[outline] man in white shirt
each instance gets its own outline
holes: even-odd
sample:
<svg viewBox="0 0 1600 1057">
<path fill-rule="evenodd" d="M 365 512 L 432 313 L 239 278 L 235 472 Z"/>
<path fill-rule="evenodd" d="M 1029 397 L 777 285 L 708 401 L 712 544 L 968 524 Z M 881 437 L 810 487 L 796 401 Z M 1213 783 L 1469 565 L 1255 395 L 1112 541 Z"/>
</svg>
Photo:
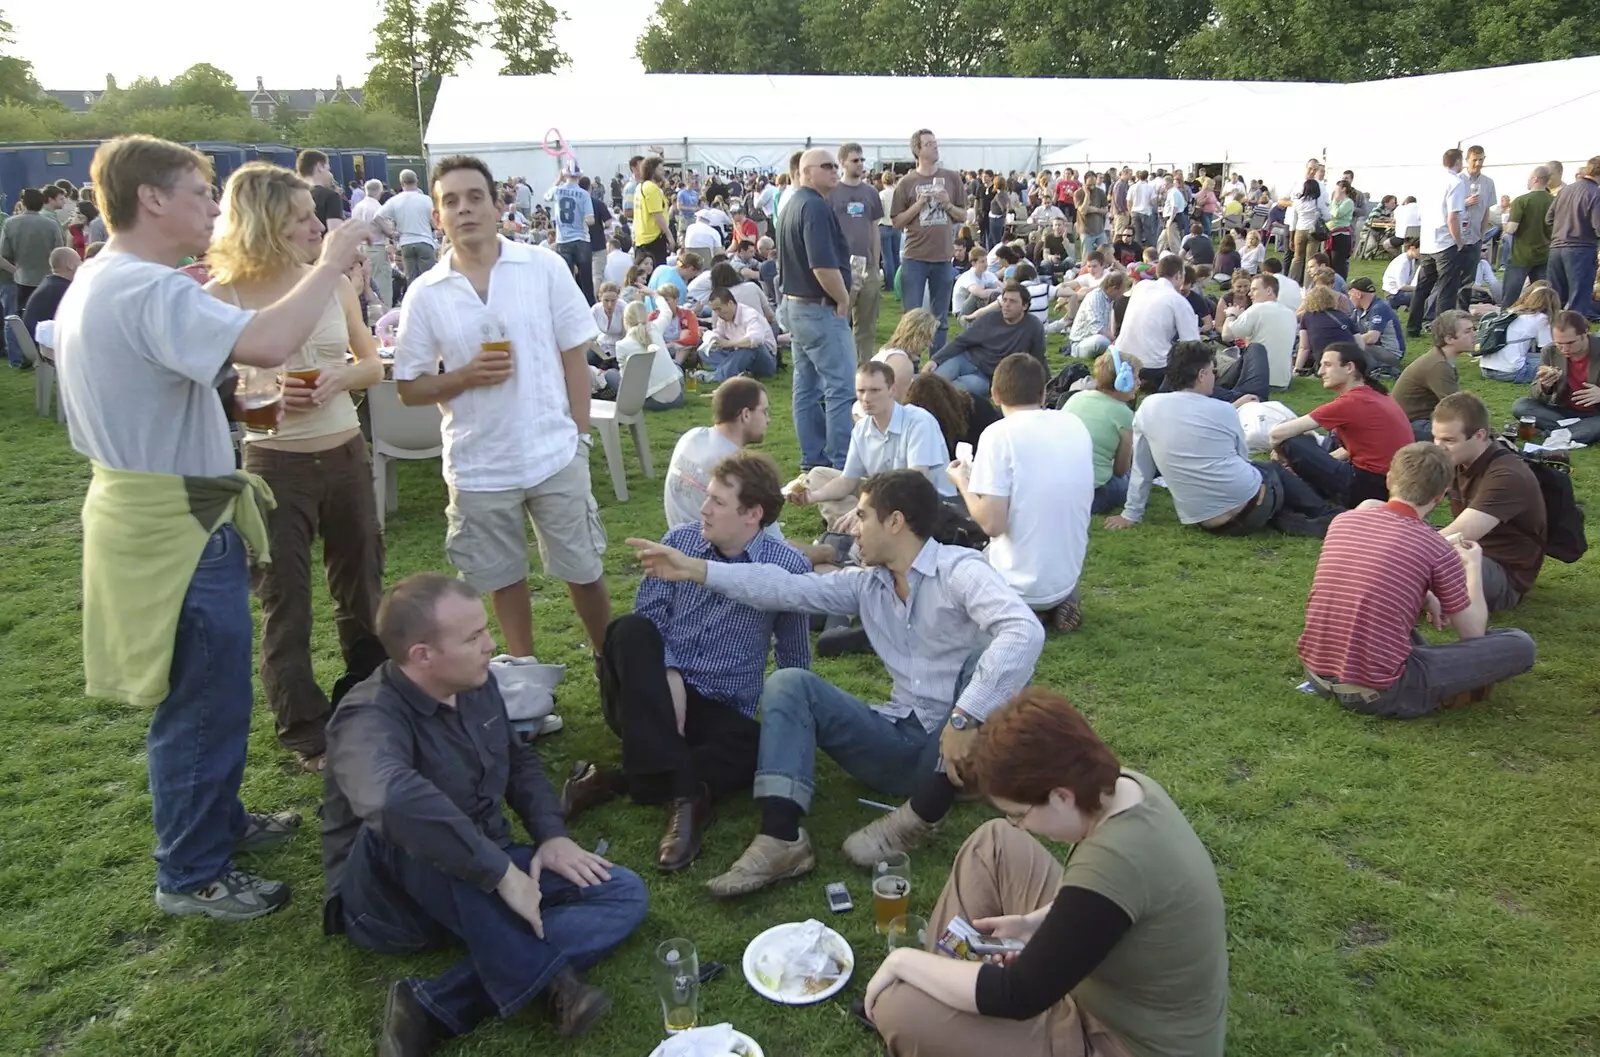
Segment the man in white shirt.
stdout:
<svg viewBox="0 0 1600 1057">
<path fill-rule="evenodd" d="M 387 239 L 379 239 L 363 248 L 365 253 L 383 305 L 387 308 L 393 306 L 393 276 Z M 377 229 L 377 219 L 382 204 L 379 197 L 383 190 L 382 181 L 372 178 L 364 184 L 364 196 L 351 209 L 351 220 L 366 223 Z"/>
<path fill-rule="evenodd" d="M 429 196 L 419 190 L 417 175 L 408 168 L 400 173 L 401 191 L 380 206 L 376 220 L 379 227 L 388 236 L 396 239 L 400 248 L 402 267 L 408 283 L 433 267 L 436 260 L 436 246 L 433 233 L 433 204 Z M 493 229 L 498 212 L 486 221 Z"/>
<path fill-rule="evenodd" d="M 1137 174 L 1137 180 L 1131 187 L 1129 193 L 1129 206 L 1133 221 L 1135 238 L 1141 246 L 1154 246 L 1158 236 L 1154 204 L 1157 190 L 1150 180 L 1148 172 L 1140 170 Z"/>
<path fill-rule="evenodd" d="M 731 290 L 715 289 L 708 296 L 714 325 L 701 350 L 710 370 L 694 372 L 696 380 L 703 384 L 719 383 L 747 372 L 757 377 L 768 377 L 776 373 L 776 339 L 764 315 L 738 301 Z"/>
<path fill-rule="evenodd" d="M 1465 236 L 1466 184 L 1460 177 L 1463 155 L 1459 149 L 1451 148 L 1443 153 L 1443 171 L 1437 179 L 1437 188 L 1423 197 L 1421 204 L 1423 209 L 1420 248 L 1423 257 L 1416 282 L 1416 290 L 1407 322 L 1407 337 L 1420 337 L 1431 296 L 1435 296 L 1441 310 L 1457 308 L 1459 291 L 1469 280 L 1463 250 Z"/>
<path fill-rule="evenodd" d="M 1159 388 L 1164 376 L 1170 349 L 1176 341 L 1199 339 L 1198 319 L 1189 301 L 1180 293 L 1185 265 L 1181 258 L 1170 254 L 1159 261 L 1155 279 L 1134 284 L 1117 341 L 1119 351 L 1137 357 L 1143 366 L 1140 379 L 1142 387 L 1151 393 Z"/>
<path fill-rule="evenodd" d="M 590 377 L 585 353 L 599 330 L 566 262 L 550 250 L 497 237 L 492 174 L 476 157 L 442 162 L 432 177 L 440 222 L 451 243 L 445 258 L 412 284 L 402 305 L 394 370 L 401 400 L 409 405 L 439 404 L 443 411 L 443 472 L 450 492 L 445 553 L 469 584 L 491 595 L 507 653 L 519 658 L 534 655 L 525 517 L 532 521 L 546 573 L 564 581 L 596 654 L 601 650 L 611 610 L 601 559 L 606 541 L 589 480 Z"/>
<path fill-rule="evenodd" d="M 1402 253 L 1391 260 L 1386 267 L 1382 282 L 1383 289 L 1392 308 L 1401 308 L 1412 302 L 1416 279 L 1419 268 L 1420 247 L 1418 238 L 1406 238 Z"/>
<path fill-rule="evenodd" d="M 1033 210 L 1028 219 L 1032 223 L 1036 225 L 1046 225 L 1057 219 L 1065 219 L 1065 213 L 1052 200 L 1045 200 Z"/>
<path fill-rule="evenodd" d="M 719 385 L 712 399 L 713 426 L 695 427 L 682 434 L 674 448 L 665 478 L 663 499 L 668 529 L 699 521 L 712 470 L 721 460 L 748 445 L 762 443 L 770 422 L 770 411 L 767 393 L 761 383 L 751 378 L 734 377 Z"/>
<path fill-rule="evenodd" d="M 1465 192 L 1461 239 L 1462 257 L 1459 268 L 1467 283 L 1476 284 L 1482 281 L 1472 278 L 1479 274 L 1478 264 L 1482 256 L 1482 247 L 1490 228 L 1498 226 L 1499 221 L 1491 218 L 1491 211 L 1498 206 L 1498 191 L 1492 178 L 1482 171 L 1485 160 L 1485 150 L 1480 144 L 1468 147 L 1464 160 L 1462 182 Z M 1458 307 L 1453 304 L 1445 304 L 1444 308 Z"/>
<path fill-rule="evenodd" d="M 990 392 L 1004 417 L 982 432 L 973 464 L 955 460 L 948 468 L 950 479 L 965 500 L 968 512 L 992 541 L 984 553 L 992 565 L 1030 608 L 1045 615 L 1056 630 L 1073 631 L 1081 624 L 1077 586 L 1086 553 L 1094 487 L 1094 445 L 1087 428 L 1078 415 L 1042 408 L 1049 373 L 1042 363 L 1025 353 L 1014 353 L 997 366 Z"/>
<path fill-rule="evenodd" d="M 1272 275 L 1278 280 L 1278 292 L 1277 301 L 1294 312 L 1298 312 L 1303 299 L 1303 287 L 1282 270 L 1282 262 L 1278 258 L 1270 257 L 1263 262 L 1263 273 Z"/>
<path fill-rule="evenodd" d="M 722 236 L 708 221 L 708 210 L 702 209 L 694 213 L 694 219 L 685 232 L 683 239 L 684 248 L 692 250 L 705 250 L 707 258 L 723 248 Z"/>
<path fill-rule="evenodd" d="M 1227 341 L 1241 340 L 1262 345 L 1267 353 L 1270 387 L 1280 389 L 1289 389 L 1293 379 L 1293 351 L 1299 325 L 1294 311 L 1278 302 L 1278 277 L 1268 273 L 1255 276 L 1251 284 L 1251 307 L 1244 309 L 1234 304 L 1226 310 L 1227 321 L 1222 328 L 1222 338 Z"/>
<path fill-rule="evenodd" d="M 833 532 L 851 532 L 855 523 L 856 498 L 863 479 L 893 469 L 917 469 L 930 479 L 945 498 L 957 494 L 947 475 L 949 453 L 937 420 L 920 406 L 898 404 L 893 397 L 894 373 L 890 365 L 874 360 L 860 366 L 856 374 L 856 393 L 864 414 L 852 429 L 846 461 L 842 472 L 819 466 L 808 472 L 805 487 L 788 492 L 788 498 L 798 506 L 817 504 Z"/>
<path fill-rule="evenodd" d="M 1421 216 L 1421 208 L 1414 196 L 1407 196 L 1403 203 L 1396 208 L 1394 215 L 1395 235 L 1401 238 L 1420 238 Z"/>
<path fill-rule="evenodd" d="M 1001 293 L 1002 283 L 989 266 L 988 256 L 981 247 L 974 247 L 969 253 L 970 268 L 957 277 L 954 288 L 953 309 L 957 315 L 964 317 L 992 302 Z"/>
<path fill-rule="evenodd" d="M 634 260 L 632 254 L 622 248 L 622 239 L 626 237 L 620 231 L 612 234 L 607 240 L 607 251 L 603 276 L 603 281 L 622 287 L 624 283 L 628 269 L 633 266 Z"/>
</svg>

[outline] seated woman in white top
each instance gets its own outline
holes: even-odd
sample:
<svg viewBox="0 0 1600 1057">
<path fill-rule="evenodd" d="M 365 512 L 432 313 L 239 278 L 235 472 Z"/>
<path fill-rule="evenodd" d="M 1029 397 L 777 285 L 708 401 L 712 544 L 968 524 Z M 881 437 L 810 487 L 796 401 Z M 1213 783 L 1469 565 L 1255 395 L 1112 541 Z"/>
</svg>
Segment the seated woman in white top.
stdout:
<svg viewBox="0 0 1600 1057">
<path fill-rule="evenodd" d="M 1526 385 L 1532 382 L 1540 360 L 1539 352 L 1553 342 L 1550 321 L 1563 305 L 1553 289 L 1543 281 L 1538 281 L 1528 287 L 1510 309 L 1514 317 L 1506 331 L 1504 346 L 1481 357 L 1478 362 L 1481 375 L 1487 379 Z"/>
<path fill-rule="evenodd" d="M 1266 251 L 1261 239 L 1261 234 L 1259 230 L 1251 230 L 1246 234 L 1244 246 L 1240 253 L 1241 269 L 1247 274 L 1252 276 L 1259 273 L 1265 260 Z"/>
<path fill-rule="evenodd" d="M 608 367 L 607 361 L 615 361 L 615 345 L 625 335 L 624 306 L 619 303 L 620 289 L 615 283 L 605 282 L 599 287 L 597 303 L 592 307 L 592 314 L 600 332 L 596 339 L 598 353 L 592 349 L 588 359 L 593 366 Z"/>
<path fill-rule="evenodd" d="M 605 372 L 606 383 L 620 394 L 623 372 L 629 358 L 647 351 L 654 351 L 644 404 L 646 411 L 664 411 L 682 406 L 686 398 L 682 370 L 666 351 L 666 341 L 660 329 L 651 324 L 649 309 L 641 302 L 633 302 L 624 309 L 625 336 L 615 344 L 618 367 Z"/>
</svg>

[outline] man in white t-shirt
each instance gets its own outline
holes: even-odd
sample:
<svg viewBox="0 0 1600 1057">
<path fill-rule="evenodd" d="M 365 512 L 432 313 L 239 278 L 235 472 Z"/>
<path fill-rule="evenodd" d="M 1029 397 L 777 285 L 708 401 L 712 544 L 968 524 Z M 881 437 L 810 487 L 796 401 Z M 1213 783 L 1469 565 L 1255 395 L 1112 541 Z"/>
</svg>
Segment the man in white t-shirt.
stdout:
<svg viewBox="0 0 1600 1057">
<path fill-rule="evenodd" d="M 990 268 L 988 256 L 981 247 L 974 247 L 969 254 L 970 268 L 957 277 L 954 288 L 953 310 L 956 314 L 964 317 L 992 302 L 1000 294 L 1002 285 L 999 279 Z"/>
<path fill-rule="evenodd" d="M 1251 306 L 1246 309 L 1234 304 L 1226 310 L 1227 321 L 1222 330 L 1222 338 L 1227 341 L 1243 340 L 1248 343 L 1261 344 L 1267 354 L 1270 387 L 1280 389 L 1288 389 L 1293 381 L 1293 352 L 1299 324 L 1294 311 L 1278 302 L 1278 276 L 1263 272 L 1253 278 L 1251 284 Z"/>
<path fill-rule="evenodd" d="M 589 480 L 590 377 L 585 353 L 599 330 L 567 263 L 551 250 L 499 238 L 494 229 L 493 178 L 487 166 L 475 157 L 443 162 L 434 173 L 433 190 L 450 249 L 437 265 L 412 283 L 402 306 L 393 372 L 402 402 L 411 405 L 439 404 L 443 411 L 443 472 L 449 492 L 446 554 L 468 583 L 491 596 L 507 653 L 520 658 L 534 655 L 525 517 L 532 521 L 546 573 L 564 581 L 596 654 L 601 650 L 611 611 L 601 560 L 606 541 Z"/>
<path fill-rule="evenodd" d="M 400 249 L 402 266 L 408 283 L 432 267 L 436 260 L 433 220 L 433 204 L 429 196 L 419 190 L 417 176 L 411 169 L 400 172 L 401 191 L 380 206 L 376 220 L 377 225 L 388 236 L 395 239 Z M 495 218 L 490 218 L 490 225 L 494 225 Z"/>
<path fill-rule="evenodd" d="M 712 399 L 713 426 L 692 428 L 681 435 L 673 450 L 664 484 L 664 506 L 668 529 L 700 521 L 700 510 L 705 500 L 712 469 L 724 458 L 748 445 L 762 443 L 770 422 L 768 397 L 763 384 L 751 378 L 734 377 L 719 385 Z M 768 530 L 781 531 L 775 523 Z"/>
<path fill-rule="evenodd" d="M 1095 477 L 1093 440 L 1078 415 L 1042 408 L 1048 371 L 1035 357 L 1015 352 L 997 366 L 990 391 L 1004 418 L 983 430 L 974 463 L 952 462 L 947 472 L 967 504 L 967 511 L 991 539 L 984 555 L 1030 608 L 1048 615 L 1049 624 L 1062 632 L 1075 630 L 1081 623 L 1077 588 L 1086 553 Z"/>
<path fill-rule="evenodd" d="M 1148 392 L 1159 388 L 1172 345 L 1178 341 L 1199 339 L 1198 319 L 1192 306 L 1178 290 L 1183 282 L 1185 264 L 1182 259 L 1172 254 L 1159 259 L 1156 279 L 1135 283 L 1116 340 L 1121 352 L 1137 357 L 1142 365 L 1141 382 Z"/>
<path fill-rule="evenodd" d="M 1415 238 L 1406 238 L 1402 253 L 1392 259 L 1386 267 L 1382 281 L 1382 286 L 1392 307 L 1398 309 L 1411 303 L 1420 266 L 1420 249 L 1419 240 Z"/>
<path fill-rule="evenodd" d="M 1129 207 L 1133 222 L 1135 238 L 1141 246 L 1153 246 L 1158 236 L 1155 209 L 1156 187 L 1151 181 L 1147 171 L 1138 171 L 1137 180 L 1129 189 Z"/>
<path fill-rule="evenodd" d="M 1407 323 L 1407 337 L 1420 337 L 1431 296 L 1435 296 L 1441 310 L 1456 308 L 1460 291 L 1470 278 L 1465 269 L 1466 261 L 1464 255 L 1467 187 L 1460 174 L 1463 162 L 1462 150 L 1451 148 L 1443 154 L 1443 170 L 1437 178 L 1436 188 L 1419 200 L 1422 209 L 1420 247 L 1423 256 L 1416 281 L 1416 289 Z"/>
<path fill-rule="evenodd" d="M 895 375 L 889 364 L 874 360 L 861 365 L 856 372 L 856 396 L 865 414 L 853 427 L 843 471 L 818 466 L 807 473 L 806 487 L 788 492 L 788 498 L 797 505 L 821 504 L 821 511 L 833 532 L 851 532 L 856 520 L 856 499 L 862 481 L 873 475 L 894 469 L 916 469 L 927 475 L 944 497 L 953 497 L 956 491 L 946 475 L 950 455 L 937 420 L 920 406 L 897 404 L 893 394 Z"/>
<path fill-rule="evenodd" d="M 80 267 L 56 310 L 54 348 L 71 445 L 90 459 L 93 479 L 83 506 L 83 652 L 87 694 L 121 701 L 150 715 L 146 759 L 156 841 L 156 905 L 165 913 L 240 922 L 272 912 L 290 900 L 286 885 L 235 870 L 233 855 L 282 843 L 299 823 L 298 814 L 247 815 L 239 800 L 253 706 L 251 588 L 246 542 L 260 555 L 267 541 L 260 522 L 272 504 L 259 480 L 236 471 L 227 413 L 216 389 L 233 375 L 230 364 L 275 370 L 299 350 L 321 320 L 372 231 L 364 222 L 345 223 L 324 238 L 320 259 L 283 298 L 261 310 L 244 310 L 212 296 L 176 267 L 183 258 L 206 252 L 219 209 L 211 193 L 212 165 L 203 154 L 150 136 L 125 136 L 100 145 L 91 166 L 93 184 L 111 236 L 103 251 Z"/>
<path fill-rule="evenodd" d="M 393 306 L 393 275 L 387 239 L 380 238 L 365 247 L 365 253 L 383 305 L 387 308 Z M 382 205 L 380 198 L 384 184 L 378 179 L 370 179 L 364 185 L 365 196 L 352 207 L 351 220 L 367 223 L 377 229 L 377 217 Z"/>
<path fill-rule="evenodd" d="M 723 242 L 720 232 L 708 222 L 708 210 L 702 209 L 694 213 L 693 222 L 688 225 L 683 237 L 683 245 L 685 249 L 706 251 L 705 255 L 708 259 L 716 252 L 723 248 Z"/>
<path fill-rule="evenodd" d="M 1282 270 L 1282 262 L 1278 258 L 1270 257 L 1263 262 L 1263 274 L 1272 274 L 1278 283 L 1278 291 L 1277 302 L 1297 313 L 1303 300 L 1303 287 Z"/>
</svg>

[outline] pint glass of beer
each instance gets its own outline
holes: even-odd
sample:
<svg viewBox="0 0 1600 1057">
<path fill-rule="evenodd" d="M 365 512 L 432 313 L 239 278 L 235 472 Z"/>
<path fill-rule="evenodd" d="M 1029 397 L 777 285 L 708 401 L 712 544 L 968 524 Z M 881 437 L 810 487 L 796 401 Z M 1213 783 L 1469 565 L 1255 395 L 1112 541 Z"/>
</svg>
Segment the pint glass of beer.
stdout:
<svg viewBox="0 0 1600 1057">
<path fill-rule="evenodd" d="M 280 373 L 275 369 L 239 365 L 237 369 L 239 377 L 236 396 L 241 409 L 239 420 L 249 434 L 263 435 L 273 433 L 278 426 L 282 397 Z"/>
<path fill-rule="evenodd" d="M 907 913 L 911 888 L 909 855 L 902 853 L 893 853 L 886 856 L 875 865 L 872 886 L 876 929 L 881 934 L 886 934 L 893 919 Z"/>
</svg>

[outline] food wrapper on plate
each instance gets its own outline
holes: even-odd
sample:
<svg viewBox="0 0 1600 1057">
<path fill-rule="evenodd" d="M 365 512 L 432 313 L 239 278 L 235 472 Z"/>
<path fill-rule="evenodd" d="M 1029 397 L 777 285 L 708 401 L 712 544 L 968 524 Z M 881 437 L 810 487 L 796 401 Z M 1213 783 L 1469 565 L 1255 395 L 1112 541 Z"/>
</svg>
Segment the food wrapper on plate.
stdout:
<svg viewBox="0 0 1600 1057">
<path fill-rule="evenodd" d="M 757 958 L 755 972 L 762 984 L 777 993 L 788 995 L 809 995 L 824 990 L 848 969 L 828 940 L 825 926 L 819 921 L 812 919 L 768 943 Z"/>
<path fill-rule="evenodd" d="M 724 1023 L 711 1026 L 699 1027 L 678 1033 L 662 1042 L 651 1053 L 650 1057 L 742 1057 L 743 1049 L 731 1024 Z"/>
</svg>

